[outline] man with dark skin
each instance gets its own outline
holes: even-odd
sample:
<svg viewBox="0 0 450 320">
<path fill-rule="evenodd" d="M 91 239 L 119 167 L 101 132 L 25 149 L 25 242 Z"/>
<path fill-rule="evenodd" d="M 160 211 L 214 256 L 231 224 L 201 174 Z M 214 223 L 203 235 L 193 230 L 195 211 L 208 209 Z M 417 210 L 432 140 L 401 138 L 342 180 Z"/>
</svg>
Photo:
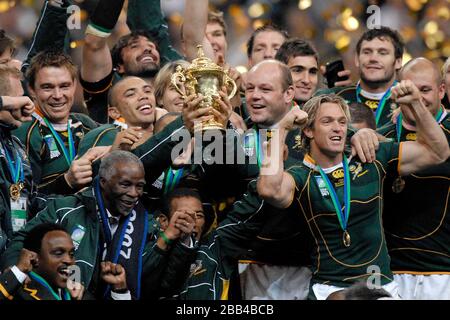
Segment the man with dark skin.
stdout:
<svg viewBox="0 0 450 320">
<path fill-rule="evenodd" d="M 90 299 L 91 295 L 84 295 L 84 289 L 80 284 L 75 282 L 77 275 L 77 269 L 73 267 L 75 263 L 74 254 L 74 244 L 69 234 L 59 225 L 51 223 L 45 223 L 37 226 L 31 230 L 24 242 L 24 248 L 21 252 L 21 256 L 17 266 L 12 267 L 10 271 L 4 274 L 0 284 L 2 293 L 7 299 L 26 300 L 53 300 Z M 103 280 L 112 285 L 113 289 L 126 289 L 125 271 L 121 266 L 107 262 L 101 262 L 101 276 Z M 117 296 L 112 295 L 113 299 L 117 299 Z M 28 276 L 30 281 L 25 281 Z"/>
<path fill-rule="evenodd" d="M 62 197 L 47 202 L 47 208 L 42 211 L 23 228 L 19 231 L 2 257 L 4 267 L 14 264 L 26 236 L 35 225 L 56 221 L 67 230 L 71 230 L 71 234 L 75 247 L 74 255 L 77 266 L 80 270 L 80 283 L 99 298 L 104 298 L 114 293 L 114 287 L 109 286 L 101 276 L 101 262 L 108 261 L 117 264 L 121 264 L 126 271 L 127 277 L 126 283 L 133 299 L 140 299 L 140 270 L 145 271 L 148 264 L 161 257 L 147 245 L 152 236 L 154 222 L 139 200 L 142 195 L 145 182 L 143 165 L 137 157 L 127 151 L 114 151 L 103 158 L 99 171 L 99 177 L 95 179 L 93 187 L 87 188 L 72 196 Z M 116 294 L 126 294 L 121 286 Z M 119 272 L 116 268 L 112 268 L 114 273 Z"/>
</svg>

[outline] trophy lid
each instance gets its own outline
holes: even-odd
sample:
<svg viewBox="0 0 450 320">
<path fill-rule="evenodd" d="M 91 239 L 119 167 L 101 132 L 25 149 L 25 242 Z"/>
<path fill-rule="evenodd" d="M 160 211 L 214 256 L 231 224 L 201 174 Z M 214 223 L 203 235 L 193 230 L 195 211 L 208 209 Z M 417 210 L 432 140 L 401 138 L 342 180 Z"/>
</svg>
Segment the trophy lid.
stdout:
<svg viewBox="0 0 450 320">
<path fill-rule="evenodd" d="M 215 63 L 209 58 L 204 54 L 203 47 L 202 45 L 198 45 L 197 48 L 198 48 L 197 57 L 198 58 L 194 59 L 188 68 L 189 71 L 194 72 L 199 72 L 203 71 L 203 72 L 207 71 L 212 72 L 218 72 L 223 73 L 223 68 L 218 65 Z"/>
</svg>

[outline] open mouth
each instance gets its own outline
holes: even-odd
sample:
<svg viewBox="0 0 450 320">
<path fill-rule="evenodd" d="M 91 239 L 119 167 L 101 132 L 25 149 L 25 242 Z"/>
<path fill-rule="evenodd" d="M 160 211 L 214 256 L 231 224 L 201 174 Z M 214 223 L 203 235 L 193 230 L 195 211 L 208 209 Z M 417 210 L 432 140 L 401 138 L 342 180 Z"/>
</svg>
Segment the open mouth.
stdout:
<svg viewBox="0 0 450 320">
<path fill-rule="evenodd" d="M 336 142 L 340 142 L 344 139 L 340 136 L 332 136 L 330 139 L 331 141 Z"/>
<path fill-rule="evenodd" d="M 55 103 L 49 103 L 48 105 L 53 109 L 58 109 L 62 108 L 67 104 L 64 102 L 57 103 L 53 102 Z"/>
<path fill-rule="evenodd" d="M 154 111 L 153 110 L 152 106 L 148 104 L 144 104 L 144 105 L 139 106 L 137 110 L 142 113 L 146 115 L 150 114 Z"/>
<path fill-rule="evenodd" d="M 253 104 L 251 105 L 252 109 L 257 110 L 263 109 L 266 107 L 263 105 L 257 104 Z"/>
<path fill-rule="evenodd" d="M 69 266 L 62 266 L 58 268 L 57 271 L 61 278 L 62 277 L 63 279 L 67 279 L 71 276 L 72 272 L 69 268 Z"/>
<path fill-rule="evenodd" d="M 144 63 L 155 63 L 155 59 L 152 55 L 148 54 L 144 54 L 146 55 L 141 55 L 138 59 L 139 62 Z"/>
</svg>

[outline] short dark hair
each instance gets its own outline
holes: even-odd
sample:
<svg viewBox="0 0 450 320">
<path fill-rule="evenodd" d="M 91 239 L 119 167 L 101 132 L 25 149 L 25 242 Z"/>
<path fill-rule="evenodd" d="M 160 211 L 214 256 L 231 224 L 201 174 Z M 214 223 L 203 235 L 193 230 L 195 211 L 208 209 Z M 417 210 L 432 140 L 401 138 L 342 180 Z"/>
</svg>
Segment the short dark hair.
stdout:
<svg viewBox="0 0 450 320">
<path fill-rule="evenodd" d="M 374 114 L 371 108 L 368 106 L 362 103 L 361 103 L 354 102 L 349 104 L 349 107 L 352 123 L 361 123 L 366 122 L 369 128 L 376 130 L 376 122 Z"/>
<path fill-rule="evenodd" d="M 25 237 L 23 244 L 23 248 L 35 252 L 39 254 L 41 250 L 42 244 L 42 240 L 47 233 L 54 231 L 62 231 L 67 233 L 67 230 L 59 224 L 51 223 L 44 223 L 38 225 L 31 229 Z"/>
<path fill-rule="evenodd" d="M 2 29 L 0 29 L 0 55 L 1 55 L 8 49 L 10 49 L 12 52 L 13 53 L 15 49 L 15 44 L 13 39 L 7 35 L 5 31 Z"/>
<path fill-rule="evenodd" d="M 285 30 L 275 25 L 270 23 L 271 24 L 266 24 L 256 29 L 252 34 L 247 43 L 247 54 L 248 58 L 250 58 L 253 50 L 254 42 L 255 38 L 259 33 L 268 31 L 272 31 L 280 33 L 285 39 L 289 39 L 289 33 Z"/>
<path fill-rule="evenodd" d="M 363 40 L 364 41 L 370 41 L 376 38 L 383 39 L 389 39 L 392 43 L 394 47 L 394 54 L 396 59 L 402 58 L 404 50 L 404 43 L 401 36 L 397 31 L 385 26 L 382 26 L 378 29 L 371 29 L 366 31 L 360 38 L 357 43 L 356 47 L 356 51 L 359 56 Z"/>
<path fill-rule="evenodd" d="M 70 56 L 60 50 L 47 50 L 39 53 L 31 59 L 30 67 L 28 69 L 26 73 L 26 78 L 30 87 L 34 88 L 37 73 L 42 69 L 46 67 L 66 68 L 69 72 L 74 82 L 77 78 L 77 74 L 78 70 L 76 66 L 73 62 Z"/>
<path fill-rule="evenodd" d="M 392 298 L 392 296 L 385 290 L 381 288 L 369 288 L 365 282 L 359 282 L 344 290 L 344 294 L 345 300 L 376 300 L 382 298 Z"/>
<path fill-rule="evenodd" d="M 158 43 L 154 38 L 148 31 L 144 30 L 135 30 L 130 33 L 124 36 L 120 37 L 117 42 L 111 50 L 111 55 L 112 59 L 113 67 L 116 68 L 124 62 L 122 58 L 122 50 L 129 45 L 130 41 L 132 41 L 140 37 L 144 37 L 154 44 L 158 52 L 160 51 Z"/>
<path fill-rule="evenodd" d="M 171 192 L 165 197 L 164 196 L 163 207 L 163 212 L 169 219 L 172 208 L 172 201 L 175 199 L 189 197 L 198 199 L 202 204 L 201 195 L 195 190 L 191 188 L 180 187 L 175 189 Z"/>
<path fill-rule="evenodd" d="M 285 41 L 278 50 L 276 54 L 275 59 L 287 64 L 290 58 L 294 58 L 298 56 L 313 56 L 319 64 L 319 60 L 318 53 L 311 43 L 303 39 L 297 38 L 292 38 Z"/>
</svg>

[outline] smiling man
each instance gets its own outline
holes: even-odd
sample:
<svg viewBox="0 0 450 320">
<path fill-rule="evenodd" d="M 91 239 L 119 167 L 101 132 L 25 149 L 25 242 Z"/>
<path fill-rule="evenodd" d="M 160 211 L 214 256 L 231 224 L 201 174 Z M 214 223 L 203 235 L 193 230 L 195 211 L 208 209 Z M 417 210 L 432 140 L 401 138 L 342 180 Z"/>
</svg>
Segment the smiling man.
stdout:
<svg viewBox="0 0 450 320">
<path fill-rule="evenodd" d="M 372 29 L 365 32 L 361 37 L 356 45 L 355 64 L 359 71 L 360 79 L 356 86 L 342 87 L 337 87 L 330 90 L 322 90 L 316 94 L 318 95 L 332 92 L 344 98 L 348 104 L 352 102 L 356 102 L 365 104 L 371 108 L 375 115 L 377 127 L 380 127 L 389 122 L 394 101 L 391 98 L 391 88 L 396 82 L 396 74 L 402 65 L 402 59 L 404 48 L 404 44 L 398 32 L 387 27 L 382 26 L 380 29 Z"/>
<path fill-rule="evenodd" d="M 448 231 L 450 224 L 448 213 L 449 197 L 450 158 L 446 162 L 408 176 L 395 175 L 387 177 L 384 190 L 385 203 L 383 220 L 386 232 L 386 238 L 391 258 L 391 265 L 395 279 L 399 286 L 401 296 L 406 299 L 446 300 L 450 299 L 450 263 L 449 248 L 446 244 L 450 242 L 450 235 Z M 438 124 L 450 143 L 450 119 L 447 112 L 441 102 L 445 92 L 445 87 L 439 70 L 432 62 L 425 58 L 417 58 L 409 61 L 401 70 L 399 77 L 403 80 L 409 80 L 416 86 L 420 93 L 421 101 Z M 395 141 L 414 141 L 419 139 L 415 120 L 409 113 L 400 113 L 395 122 L 380 128 L 378 132 Z"/>
<path fill-rule="evenodd" d="M 70 57 L 63 53 L 51 52 L 42 52 L 33 58 L 27 73 L 27 77 L 30 93 L 36 106 L 32 121 L 26 122 L 13 132 L 24 145 L 31 164 L 34 182 L 38 184 L 38 190 L 45 194 L 69 194 L 75 192 L 80 181 L 74 178 L 76 172 L 86 173 L 85 177 L 89 176 L 90 167 L 79 168 L 90 163 L 96 156 L 89 159 L 75 159 L 80 141 L 86 133 L 98 125 L 84 114 L 70 113 L 74 100 L 76 85 L 77 70 Z"/>
<path fill-rule="evenodd" d="M 152 136 L 155 122 L 168 111 L 156 107 L 153 87 L 141 78 L 130 76 L 122 79 L 113 86 L 109 94 L 109 114 L 111 118 L 116 120 L 121 118 L 120 122 L 117 121 L 113 124 L 107 124 L 95 129 L 85 136 L 80 145 L 80 156 L 86 153 L 89 148 L 96 146 L 112 146 L 116 149 L 121 148 L 129 150 L 135 143 L 139 141 L 143 142 Z"/>
<path fill-rule="evenodd" d="M 56 222 L 70 232 L 75 248 L 73 254 L 80 271 L 82 285 L 94 294 L 98 299 L 109 295 L 112 287 L 94 275 L 99 275 L 104 268 L 99 262 L 106 261 L 121 265 L 126 271 L 126 286 L 117 289 L 129 289 L 132 299 L 139 299 L 141 290 L 140 283 L 140 270 L 144 269 L 155 259 L 160 259 L 159 252 L 149 249 L 146 242 L 152 238 L 151 234 L 154 222 L 140 201 L 145 183 L 143 166 L 140 160 L 134 155 L 125 151 L 114 151 L 103 159 L 99 171 L 99 176 L 95 181 L 93 186 L 72 196 L 58 198 L 48 202 L 47 208 L 42 211 L 21 230 L 14 239 L 2 258 L 2 267 L 14 265 L 24 241 L 32 228 L 39 224 L 58 221 Z M 125 294 L 124 290 L 118 290 L 118 294 Z"/>
<path fill-rule="evenodd" d="M 318 53 L 309 42 L 299 38 L 291 38 L 293 39 L 286 40 L 277 51 L 275 58 L 276 59 L 286 64 L 290 69 L 293 80 L 295 94 L 294 99 L 297 104 L 301 106 L 312 97 L 318 86 L 319 72 Z"/>
<path fill-rule="evenodd" d="M 278 208 L 287 208 L 298 206 L 297 212 L 308 226 L 304 231 L 310 235 L 312 247 L 310 252 L 313 272 L 310 294 L 310 299 L 325 299 L 332 293 L 350 286 L 358 280 L 373 284 L 376 276 L 379 284 L 395 297 L 398 293 L 398 288 L 394 280 L 390 267 L 390 261 L 384 236 L 381 216 L 383 208 L 381 192 L 386 175 L 390 174 L 407 175 L 446 161 L 450 153 L 446 137 L 433 117 L 421 100 L 419 90 L 409 81 L 402 81 L 392 89 L 393 98 L 401 105 L 402 111 L 413 115 L 420 139 L 398 143 L 393 141 L 380 143 L 375 162 L 363 164 L 358 157 L 348 157 L 345 151 L 347 130 L 350 119 L 348 106 L 342 98 L 334 95 L 322 95 L 311 99 L 305 104 L 303 111 L 295 107 L 278 123 L 279 135 L 277 140 L 272 138 L 269 142 L 270 154 L 265 154 L 266 160 L 261 168 L 257 189 L 260 196 L 270 204 Z M 287 131 L 302 125 L 302 143 L 307 153 L 302 163 L 298 163 L 284 171 L 283 159 L 276 155 L 282 153 L 283 144 Z"/>
</svg>

